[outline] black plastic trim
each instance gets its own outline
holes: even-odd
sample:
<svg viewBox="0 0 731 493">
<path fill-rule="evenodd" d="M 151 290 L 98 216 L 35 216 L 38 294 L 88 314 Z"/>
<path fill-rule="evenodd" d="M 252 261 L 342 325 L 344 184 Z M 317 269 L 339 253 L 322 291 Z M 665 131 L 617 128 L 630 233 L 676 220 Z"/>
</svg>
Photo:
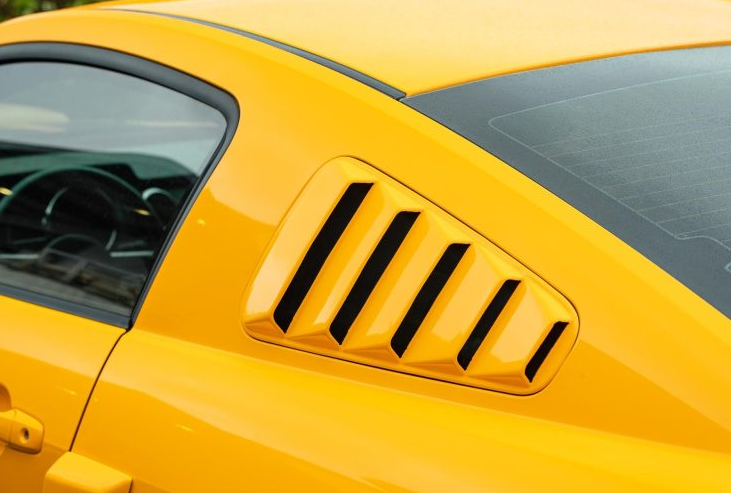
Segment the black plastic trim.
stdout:
<svg viewBox="0 0 731 493">
<path fill-rule="evenodd" d="M 455 243 L 448 246 L 420 290 L 391 340 L 391 347 L 399 357 L 403 356 L 408 346 L 431 309 L 434 303 L 457 267 L 470 245 L 466 244 Z"/>
<path fill-rule="evenodd" d="M 398 101 L 406 96 L 405 92 L 364 73 L 324 57 L 307 51 L 269 38 L 246 31 L 211 22 L 193 18 L 171 14 L 147 11 L 118 8 L 110 8 L 110 10 L 159 16 L 193 23 L 225 31 L 245 37 L 277 48 L 331 69 L 368 86 Z"/>
<path fill-rule="evenodd" d="M 527 365 L 525 370 L 525 374 L 528 380 L 532 382 L 537 372 L 540 368 L 548 355 L 564 331 L 568 323 L 564 322 L 557 322 L 553 327 Z"/>
<path fill-rule="evenodd" d="M 171 245 L 193 204 L 228 147 L 237 129 L 240 115 L 238 103 L 232 95 L 206 82 L 167 66 L 142 58 L 111 50 L 81 44 L 34 42 L 0 46 L 0 64 L 31 62 L 50 62 L 67 63 L 104 69 L 132 76 L 162 86 L 193 98 L 221 112 L 228 124 L 223 139 L 186 200 L 161 249 L 130 317 L 8 286 L 0 285 L 0 294 L 35 304 L 127 329 L 133 326 L 150 288 Z"/>
<path fill-rule="evenodd" d="M 306 253 L 286 290 L 274 311 L 274 320 L 281 330 L 286 333 L 292 321 L 332 251 L 372 187 L 373 183 L 354 183 L 347 188 L 318 233 Z"/>
<path fill-rule="evenodd" d="M 361 311 L 388 266 L 399 249 L 418 216 L 419 212 L 403 211 L 397 214 L 391 223 L 368 259 L 364 267 L 331 324 L 330 331 L 338 343 L 342 344 L 351 326 Z"/>
<path fill-rule="evenodd" d="M 463 369 L 466 370 L 477 351 L 484 341 L 493 325 L 497 320 L 521 282 L 517 280 L 506 280 L 490 302 L 480 318 L 474 328 L 458 355 L 458 362 Z"/>
</svg>

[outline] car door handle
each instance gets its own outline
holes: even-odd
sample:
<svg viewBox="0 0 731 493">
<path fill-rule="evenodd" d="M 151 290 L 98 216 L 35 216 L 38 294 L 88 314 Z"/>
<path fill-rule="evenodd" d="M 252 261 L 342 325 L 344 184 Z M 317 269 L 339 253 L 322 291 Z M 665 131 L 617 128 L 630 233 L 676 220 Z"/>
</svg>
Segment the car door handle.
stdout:
<svg viewBox="0 0 731 493">
<path fill-rule="evenodd" d="M 0 443 L 5 443 L 11 448 L 20 452 L 31 454 L 36 454 L 40 452 L 42 448 L 44 436 L 44 427 L 41 422 L 29 415 L 17 409 L 11 409 L 6 411 L 0 411 Z"/>
<path fill-rule="evenodd" d="M 124 473 L 81 455 L 71 452 L 67 452 L 60 457 L 50 468 L 47 472 L 44 480 L 43 493 L 130 493 L 132 486 L 132 478 Z"/>
</svg>

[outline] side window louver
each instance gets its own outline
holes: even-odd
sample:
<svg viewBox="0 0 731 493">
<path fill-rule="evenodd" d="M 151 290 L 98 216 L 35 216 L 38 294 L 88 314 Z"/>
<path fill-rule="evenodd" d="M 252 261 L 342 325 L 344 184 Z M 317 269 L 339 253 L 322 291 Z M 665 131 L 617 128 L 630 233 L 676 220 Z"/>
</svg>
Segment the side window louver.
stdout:
<svg viewBox="0 0 731 493">
<path fill-rule="evenodd" d="M 445 213 L 392 180 L 352 158 L 338 158 L 318 172 L 292 208 L 259 267 L 246 294 L 243 312 L 244 329 L 256 339 L 364 364 L 440 380 L 517 394 L 531 394 L 543 388 L 553 377 L 571 349 L 578 332 L 578 320 L 570 303 L 559 293 L 501 250 Z"/>
</svg>

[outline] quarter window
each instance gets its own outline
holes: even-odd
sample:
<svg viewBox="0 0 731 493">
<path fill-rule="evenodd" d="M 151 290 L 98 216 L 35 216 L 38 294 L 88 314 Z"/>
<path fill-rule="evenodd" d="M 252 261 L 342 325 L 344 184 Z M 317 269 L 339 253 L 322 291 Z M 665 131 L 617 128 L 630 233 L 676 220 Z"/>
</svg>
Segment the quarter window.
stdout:
<svg viewBox="0 0 731 493">
<path fill-rule="evenodd" d="M 222 144 L 227 122 L 219 111 L 195 99 L 148 81 L 104 69 L 56 62 L 25 62 L 0 65 L 0 285 L 119 315 L 130 316 L 171 227 L 204 170 Z"/>
</svg>

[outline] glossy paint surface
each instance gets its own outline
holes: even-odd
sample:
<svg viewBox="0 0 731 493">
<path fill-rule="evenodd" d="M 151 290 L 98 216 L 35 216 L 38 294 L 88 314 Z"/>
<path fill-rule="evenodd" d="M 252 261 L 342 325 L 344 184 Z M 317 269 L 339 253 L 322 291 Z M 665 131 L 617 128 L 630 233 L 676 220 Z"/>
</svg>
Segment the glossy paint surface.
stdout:
<svg viewBox="0 0 731 493">
<path fill-rule="evenodd" d="M 237 492 L 245 490 L 267 493 L 290 491 L 355 492 L 386 492 L 581 491 L 586 488 L 601 492 L 631 491 L 646 492 L 727 491 L 731 486 L 728 455 L 660 444 L 468 405 L 296 368 L 273 365 L 260 359 L 202 350 L 200 346 L 139 331 L 124 338 L 110 363 L 104 385 L 95 394 L 89 421 L 85 421 L 77 453 L 115 463 L 135 477 L 133 492 Z M 123 419 L 121 408 L 113 413 L 107 404 L 125 402 L 145 410 L 145 416 Z M 133 359 L 147 368 L 145 374 L 130 370 Z"/>
<path fill-rule="evenodd" d="M 240 103 L 241 120 L 237 135 L 189 215 L 159 273 L 134 329 L 122 337 L 106 366 L 87 409 L 72 451 L 132 477 L 134 493 L 190 493 L 204 491 L 436 492 L 451 491 L 727 491 L 731 485 L 731 374 L 725 370 L 731 357 L 731 322 L 643 257 L 559 199 L 493 157 L 407 107 L 347 77 L 277 49 L 229 33 L 173 19 L 128 12 L 79 10 L 15 21 L 0 28 L 0 42 L 51 41 L 95 44 L 155 60 L 192 74 L 231 92 Z M 521 397 L 381 370 L 257 341 L 243 332 L 241 311 L 247 284 L 285 215 L 316 171 L 338 156 L 352 156 L 376 168 L 448 212 L 525 265 L 570 300 L 579 315 L 580 331 L 575 347 L 551 383 L 535 395 Z M 46 393 L 28 396 L 28 412 L 55 404 Z M 66 365 L 62 342 L 48 336 L 49 350 Z M 33 311 L 25 323 L 43 325 L 42 317 Z M 11 491 L 37 491 L 26 485 Z"/>
<path fill-rule="evenodd" d="M 95 381 L 107 356 L 123 331 L 74 316 L 0 296 L 0 311 L 3 315 L 0 324 L 0 411 L 19 409 L 41 423 L 44 429 L 44 439 L 40 453 L 34 454 L 11 448 L 0 442 L 0 492 L 40 492 L 45 471 L 62 453 L 70 448 L 80 420 Z"/>
<path fill-rule="evenodd" d="M 128 476 L 104 465 L 72 452 L 67 452 L 56 461 L 46 475 L 43 488 L 43 493 L 129 493 L 133 480 Z"/>
<path fill-rule="evenodd" d="M 731 39 L 731 3 L 717 0 L 564 0 L 547 2 L 540 0 L 397 0 L 275 0 L 253 1 L 227 0 L 194 0 L 163 2 L 137 2 L 128 0 L 114 5 L 119 8 L 186 16 L 240 29 L 268 37 L 334 60 L 392 85 L 411 95 L 497 75 L 563 63 L 663 48 L 727 42 Z"/>
</svg>

